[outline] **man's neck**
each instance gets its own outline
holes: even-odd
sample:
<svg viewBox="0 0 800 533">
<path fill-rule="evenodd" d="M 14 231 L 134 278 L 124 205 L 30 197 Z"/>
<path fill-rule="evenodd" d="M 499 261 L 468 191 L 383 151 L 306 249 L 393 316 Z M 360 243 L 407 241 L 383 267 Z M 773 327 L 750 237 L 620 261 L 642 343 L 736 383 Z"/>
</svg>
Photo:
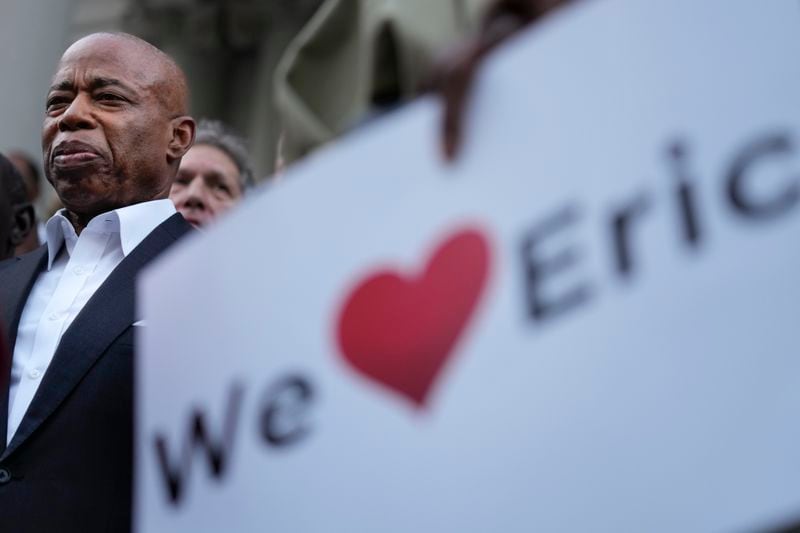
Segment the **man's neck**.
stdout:
<svg viewBox="0 0 800 533">
<path fill-rule="evenodd" d="M 80 235 L 82 231 L 97 214 L 88 215 L 75 213 L 67 210 L 66 215 L 68 219 L 71 223 L 77 235 Z"/>
</svg>

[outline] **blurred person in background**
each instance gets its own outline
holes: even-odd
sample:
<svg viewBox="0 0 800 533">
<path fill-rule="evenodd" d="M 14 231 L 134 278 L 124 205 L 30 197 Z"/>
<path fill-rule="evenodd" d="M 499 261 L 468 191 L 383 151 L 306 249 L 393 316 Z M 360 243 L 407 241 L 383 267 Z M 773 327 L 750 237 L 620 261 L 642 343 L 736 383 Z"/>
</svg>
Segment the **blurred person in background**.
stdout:
<svg viewBox="0 0 800 533">
<path fill-rule="evenodd" d="M 36 163 L 32 157 L 25 153 L 19 150 L 13 150 L 8 152 L 8 159 L 15 167 L 24 179 L 28 199 L 33 205 L 40 196 L 41 177 Z"/>
<path fill-rule="evenodd" d="M 0 262 L 13 256 L 18 245 L 25 240 L 28 233 L 33 233 L 34 215 L 32 206 L 28 203 L 24 179 L 9 159 L 0 154 Z M 8 386 L 8 377 L 4 370 L 11 367 L 11 355 L 6 338 L 6 332 L 5 317 L 0 316 L 0 395 Z"/>
<path fill-rule="evenodd" d="M 25 187 L 27 194 L 27 200 L 31 205 L 35 205 L 40 198 L 41 186 L 41 177 L 36 163 L 29 155 L 19 150 L 13 150 L 8 153 L 8 159 L 16 168 L 24 180 Z M 27 236 L 24 241 L 17 246 L 15 255 L 20 255 L 30 252 L 39 246 L 44 240 L 44 225 L 35 220 L 34 223 L 36 231 L 28 232 Z"/>
<path fill-rule="evenodd" d="M 21 243 L 26 242 L 30 234 L 34 234 L 35 217 L 34 210 L 29 200 L 25 180 L 8 158 L 0 154 L 0 261 L 13 256 Z"/>
<path fill-rule="evenodd" d="M 25 197 L 23 179 L 8 159 L 0 153 L 0 261 L 12 256 L 17 243 L 22 237 L 15 212 L 15 204 Z M 10 368 L 11 356 L 6 339 L 5 317 L 0 316 L 0 391 L 4 391 L 8 380 L 4 369 Z"/>
<path fill-rule="evenodd" d="M 171 188 L 170 197 L 177 209 L 189 223 L 196 227 L 204 226 L 235 206 L 253 185 L 253 174 L 252 165 L 244 139 L 234 134 L 221 122 L 202 119 L 198 123 L 194 145 L 182 159 L 176 179 Z"/>
</svg>

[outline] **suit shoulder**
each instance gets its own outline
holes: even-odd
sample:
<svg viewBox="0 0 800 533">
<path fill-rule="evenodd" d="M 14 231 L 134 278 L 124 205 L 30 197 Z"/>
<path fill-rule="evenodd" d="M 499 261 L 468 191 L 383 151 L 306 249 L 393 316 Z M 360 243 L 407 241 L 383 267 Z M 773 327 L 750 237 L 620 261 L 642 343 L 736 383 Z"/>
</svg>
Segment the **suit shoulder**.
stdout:
<svg viewBox="0 0 800 533">
<path fill-rule="evenodd" d="M 27 253 L 20 256 L 13 257 L 0 261 L 0 275 L 4 272 L 12 270 L 16 268 L 21 267 L 32 259 L 37 261 L 42 258 L 42 254 L 46 254 L 47 246 L 42 244 L 41 246 Z"/>
<path fill-rule="evenodd" d="M 160 224 L 159 228 L 165 231 L 175 240 L 179 240 L 184 236 L 195 232 L 196 231 L 194 227 L 186 221 L 182 214 L 176 213 Z"/>
<path fill-rule="evenodd" d="M 0 272 L 4 271 L 10 268 L 12 268 L 20 262 L 20 257 L 12 257 L 7 259 L 0 261 Z"/>
</svg>

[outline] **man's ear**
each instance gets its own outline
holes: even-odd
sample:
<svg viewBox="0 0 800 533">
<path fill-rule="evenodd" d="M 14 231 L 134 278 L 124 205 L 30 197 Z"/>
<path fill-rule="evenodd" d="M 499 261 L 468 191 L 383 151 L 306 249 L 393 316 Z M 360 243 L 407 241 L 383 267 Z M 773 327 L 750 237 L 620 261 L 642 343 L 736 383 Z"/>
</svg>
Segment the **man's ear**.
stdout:
<svg viewBox="0 0 800 533">
<path fill-rule="evenodd" d="M 34 228 L 35 222 L 35 213 L 31 204 L 27 203 L 14 207 L 14 222 L 9 239 L 12 248 L 17 246 L 22 243 Z"/>
<path fill-rule="evenodd" d="M 181 116 L 176 118 L 172 119 L 171 124 L 172 135 L 167 150 L 167 159 L 170 164 L 179 159 L 191 148 L 194 142 L 196 125 L 194 119 L 188 116 Z"/>
</svg>

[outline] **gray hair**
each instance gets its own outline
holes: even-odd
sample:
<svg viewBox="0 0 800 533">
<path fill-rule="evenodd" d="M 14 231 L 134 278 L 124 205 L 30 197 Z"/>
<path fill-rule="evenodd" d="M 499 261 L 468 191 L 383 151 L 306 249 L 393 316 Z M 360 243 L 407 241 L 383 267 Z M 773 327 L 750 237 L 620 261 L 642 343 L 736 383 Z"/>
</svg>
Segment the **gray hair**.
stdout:
<svg viewBox="0 0 800 533">
<path fill-rule="evenodd" d="M 227 126 L 220 121 L 204 119 L 200 119 L 197 127 L 194 145 L 206 145 L 214 147 L 225 153 L 235 164 L 239 172 L 239 180 L 243 194 L 254 186 L 254 181 L 252 163 L 247 148 L 245 140 L 231 131 Z"/>
</svg>

